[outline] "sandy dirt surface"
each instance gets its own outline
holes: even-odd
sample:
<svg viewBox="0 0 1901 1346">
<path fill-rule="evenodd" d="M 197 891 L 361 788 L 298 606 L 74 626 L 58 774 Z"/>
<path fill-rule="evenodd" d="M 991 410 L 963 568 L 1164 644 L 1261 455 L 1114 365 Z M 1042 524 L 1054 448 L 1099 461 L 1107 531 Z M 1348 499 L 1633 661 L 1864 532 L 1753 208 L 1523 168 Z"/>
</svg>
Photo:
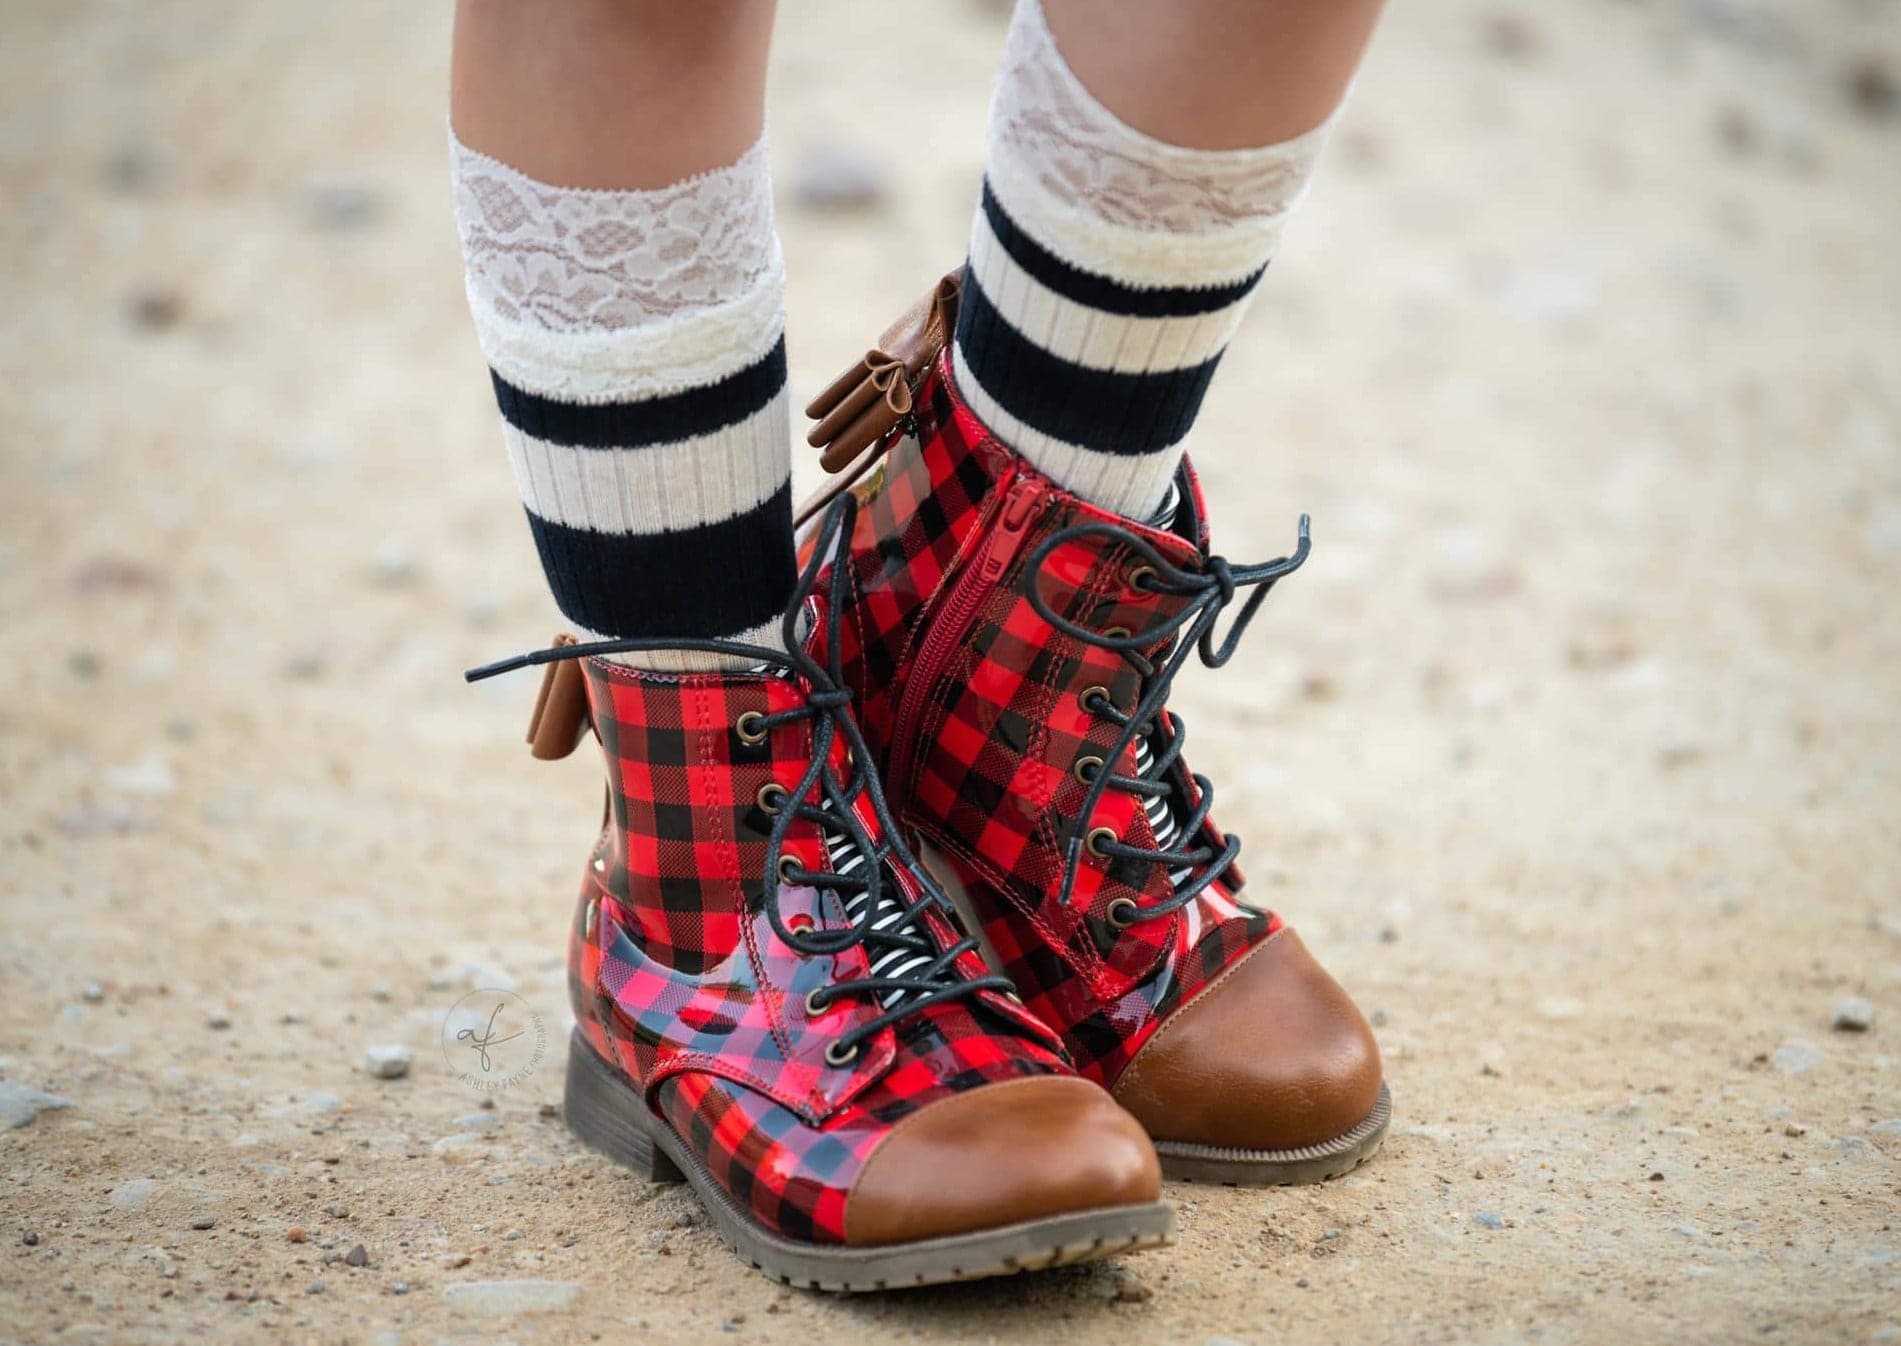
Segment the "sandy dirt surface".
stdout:
<svg viewBox="0 0 1901 1346">
<path fill-rule="evenodd" d="M 540 643 L 557 628 L 518 512 L 461 293 L 444 166 L 445 5 L 18 2 L 0 16 L 0 737 L 0 1093 L 17 1128 L 0 1130 L 0 1341 L 222 1341 L 1897 1341 L 1901 1304 L 1901 276 L 1896 3 L 1397 0 L 1314 194 L 1216 388 L 1196 442 L 1229 556 L 1278 555 L 1303 508 L 1314 514 L 1314 560 L 1278 592 L 1230 669 L 1188 674 L 1178 700 L 1259 894 L 1296 924 L 1376 1018 L 1398 1110 L 1377 1163 L 1318 1190 L 1175 1189 L 1181 1241 L 1172 1251 L 1018 1281 L 849 1301 L 781 1289 L 730 1257 L 681 1188 L 650 1188 L 583 1151 L 555 1117 L 566 1045 L 563 932 L 599 803 L 593 763 L 533 764 L 519 742 L 533 687 L 519 677 L 467 689 L 460 668 Z M 792 275 L 794 389 L 801 402 L 962 249 L 1001 7 L 797 2 L 784 19 L 772 114 Z M 451 1076 L 437 1041 L 459 996 L 504 984 L 545 1017 L 546 1057 L 490 1107 Z M 863 165 L 882 197 L 857 210 L 815 206 Z M 366 1048 L 409 1044 L 407 1077 L 372 1078 Z M 34 1089 L 67 1101 L 29 1120 Z"/>
</svg>

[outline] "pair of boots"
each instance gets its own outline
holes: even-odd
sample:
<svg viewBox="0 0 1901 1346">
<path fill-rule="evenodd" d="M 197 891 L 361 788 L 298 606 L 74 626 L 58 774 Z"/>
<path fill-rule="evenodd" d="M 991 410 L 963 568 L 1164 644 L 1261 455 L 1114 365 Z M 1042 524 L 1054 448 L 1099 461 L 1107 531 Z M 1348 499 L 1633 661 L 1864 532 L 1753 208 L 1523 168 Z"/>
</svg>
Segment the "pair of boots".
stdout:
<svg viewBox="0 0 1901 1346">
<path fill-rule="evenodd" d="M 591 1145 L 654 1179 L 690 1182 L 723 1238 L 768 1275 L 803 1286 L 856 1291 L 972 1278 L 1082 1261 L 1170 1241 L 1173 1210 L 1159 1199 L 1162 1177 L 1245 1185 L 1311 1182 L 1349 1171 L 1379 1147 L 1390 1112 L 1375 1041 L 1356 1007 L 1278 917 L 1247 902 L 1232 839 L 1211 821 L 1212 787 L 1182 760 L 1183 724 L 1164 704 L 1176 674 L 1192 656 L 1220 666 L 1273 583 L 1305 560 L 1305 525 L 1292 557 L 1244 568 L 1211 554 L 1199 488 L 1184 466 L 1173 516 L 1148 525 L 1109 515 L 1056 486 L 987 432 L 958 397 L 940 348 L 957 291 L 952 277 L 816 404 L 829 463 L 847 484 L 808 532 L 782 653 L 718 642 L 572 642 L 496 666 L 549 663 L 529 735 L 536 757 L 565 757 L 592 726 L 608 763 L 608 818 L 588 864 L 572 934 L 570 985 L 576 1019 L 565 1090 L 568 1123 Z M 738 656 L 749 671 L 684 675 L 646 672 L 589 655 L 681 646 Z"/>
</svg>

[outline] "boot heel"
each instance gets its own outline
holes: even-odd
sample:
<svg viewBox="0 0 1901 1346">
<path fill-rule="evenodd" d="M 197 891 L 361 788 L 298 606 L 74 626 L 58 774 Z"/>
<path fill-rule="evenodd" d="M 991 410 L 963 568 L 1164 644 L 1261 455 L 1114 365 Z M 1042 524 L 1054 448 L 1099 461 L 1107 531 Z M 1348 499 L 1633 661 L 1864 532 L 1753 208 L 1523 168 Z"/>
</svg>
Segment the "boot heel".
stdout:
<svg viewBox="0 0 1901 1346">
<path fill-rule="evenodd" d="M 600 1058 L 578 1030 L 572 1033 L 564 1094 L 564 1116 L 571 1130 L 585 1143 L 653 1182 L 684 1182 L 686 1174 L 649 1139 L 640 1120 L 647 1111 L 645 1102 Z"/>
</svg>

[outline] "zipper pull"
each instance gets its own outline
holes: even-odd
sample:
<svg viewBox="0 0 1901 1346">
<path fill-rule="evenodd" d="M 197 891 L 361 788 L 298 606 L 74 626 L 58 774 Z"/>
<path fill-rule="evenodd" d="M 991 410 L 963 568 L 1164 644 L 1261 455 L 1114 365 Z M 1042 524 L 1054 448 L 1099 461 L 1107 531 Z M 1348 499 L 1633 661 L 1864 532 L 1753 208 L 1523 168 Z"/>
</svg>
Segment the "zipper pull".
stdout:
<svg viewBox="0 0 1901 1346">
<path fill-rule="evenodd" d="M 993 583 L 1002 577 L 1020 549 L 1027 534 L 1033 517 L 1042 503 L 1044 492 L 1039 484 L 1022 491 L 1007 501 L 987 546 L 978 574 L 982 582 Z"/>
</svg>

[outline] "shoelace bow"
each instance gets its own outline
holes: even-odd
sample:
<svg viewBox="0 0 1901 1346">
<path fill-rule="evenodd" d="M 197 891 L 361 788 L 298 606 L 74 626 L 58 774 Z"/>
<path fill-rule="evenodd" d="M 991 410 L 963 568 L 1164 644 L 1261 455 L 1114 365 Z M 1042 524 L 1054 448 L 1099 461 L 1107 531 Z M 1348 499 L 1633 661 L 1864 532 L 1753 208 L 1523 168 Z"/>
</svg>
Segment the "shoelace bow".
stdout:
<svg viewBox="0 0 1901 1346">
<path fill-rule="evenodd" d="M 851 1060 L 861 1044 L 885 1028 L 933 1005 L 991 989 L 1013 995 L 1011 980 L 995 974 L 966 979 L 953 964 L 978 944 L 969 936 L 941 948 L 922 921 L 925 911 L 936 910 L 954 930 L 962 927 L 954 906 L 906 847 L 871 764 L 873 757 L 854 716 L 840 714 L 853 699 L 842 675 L 839 624 L 848 596 L 849 567 L 834 565 L 825 609 L 827 665 L 815 661 L 798 638 L 800 615 L 841 535 L 849 535 L 859 502 L 847 491 L 830 504 L 821 520 L 811 559 L 800 576 L 782 620 L 783 651 L 727 640 L 691 638 L 626 638 L 558 646 L 526 653 L 467 671 L 470 683 L 524 667 L 570 659 L 631 652 L 679 650 L 727 655 L 791 673 L 809 689 L 801 705 L 757 717 L 756 731 L 809 719 L 814 722 L 811 762 L 775 819 L 767 844 L 763 905 L 777 937 L 803 956 L 834 956 L 855 947 L 904 952 L 929 960 L 898 975 L 873 975 L 820 988 L 809 1004 L 817 1012 L 832 1000 L 849 996 L 873 997 L 886 1008 L 843 1033 L 828 1046 L 827 1057 L 835 1066 Z M 862 911 L 843 928 L 795 928 L 787 925 L 777 899 L 781 882 L 863 896 Z M 807 870 L 791 856 L 783 872 L 780 861 L 791 826 L 799 818 L 839 834 L 848 844 L 841 853 L 827 847 L 833 869 Z M 887 902 L 884 861 L 892 860 L 917 878 L 923 894 L 913 903 L 896 894 Z M 842 733 L 852 767 L 849 781 L 840 781 L 829 768 L 830 750 Z M 851 806 L 866 795 L 884 836 L 875 844 Z M 845 858 L 854 854 L 864 859 L 854 873 L 840 873 Z"/>
<path fill-rule="evenodd" d="M 1084 628 L 1053 610 L 1034 581 L 1028 590 L 1032 609 L 1055 629 L 1085 644 L 1121 654 L 1141 678 L 1142 696 L 1128 713 L 1100 699 L 1100 712 L 1122 727 L 1104 762 L 1120 763 L 1138 739 L 1152 734 L 1160 717 L 1166 717 L 1168 741 L 1143 776 L 1114 775 L 1106 764 L 1094 774 L 1065 847 L 1065 874 L 1058 904 L 1070 905 L 1090 820 L 1108 787 L 1141 798 L 1164 797 L 1187 806 L 1185 782 L 1192 778 L 1198 798 L 1179 828 L 1177 849 L 1157 851 L 1116 840 L 1097 840 L 1094 848 L 1104 856 L 1166 865 L 1170 871 L 1199 869 L 1165 900 L 1137 908 L 1124 925 L 1164 917 L 1187 905 L 1233 866 L 1242 844 L 1230 835 L 1219 850 L 1210 844 L 1188 845 L 1199 837 L 1212 810 L 1213 784 L 1199 773 L 1189 775 L 1179 762 L 1185 732 L 1181 719 L 1163 708 L 1174 680 L 1193 653 L 1211 670 L 1225 666 L 1274 584 L 1304 564 L 1311 548 L 1309 515 L 1299 519 L 1297 545 L 1291 555 L 1255 565 L 1236 566 L 1219 556 L 1207 555 L 1199 572 L 1177 568 L 1139 534 L 1113 524 L 1093 521 L 1059 530 L 1041 543 L 1024 564 L 1034 577 L 1058 547 L 1089 537 L 1126 548 L 1150 571 L 1140 587 L 1189 600 L 1175 613 L 1140 632 L 1119 636 Z M 1214 630 L 1220 615 L 1243 588 L 1253 588 L 1220 640 Z M 1140 651 L 1166 639 L 1159 664 Z"/>
</svg>

